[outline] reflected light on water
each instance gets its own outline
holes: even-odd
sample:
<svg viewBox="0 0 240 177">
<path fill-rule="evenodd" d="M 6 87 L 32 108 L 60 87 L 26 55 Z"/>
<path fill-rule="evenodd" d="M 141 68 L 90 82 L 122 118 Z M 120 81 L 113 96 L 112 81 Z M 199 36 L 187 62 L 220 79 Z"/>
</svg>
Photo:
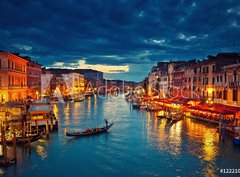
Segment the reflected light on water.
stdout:
<svg viewBox="0 0 240 177">
<path fill-rule="evenodd" d="M 186 125 L 187 135 L 189 136 L 190 140 L 196 142 L 197 144 L 198 145 L 194 147 L 190 149 L 189 149 L 191 153 L 200 157 L 207 161 L 209 161 L 214 160 L 217 155 L 218 149 L 217 145 L 219 141 L 219 137 L 217 136 L 216 129 L 214 128 L 207 127 L 206 125 L 197 123 L 189 119 L 186 119 Z M 200 152 L 203 155 L 199 155 Z"/>
<path fill-rule="evenodd" d="M 41 158 L 43 160 L 48 157 L 47 154 L 47 153 L 44 148 L 43 146 L 39 145 L 37 146 L 36 147 L 36 151 L 37 153 Z"/>
<path fill-rule="evenodd" d="M 58 119 L 57 115 L 58 117 L 59 113 L 58 115 L 59 111 L 59 110 L 57 105 L 55 105 L 57 104 L 53 105 L 53 112 Z"/>
<path fill-rule="evenodd" d="M 90 113 L 91 111 L 91 98 L 89 97 L 87 101 L 87 112 Z"/>
<path fill-rule="evenodd" d="M 196 142 L 191 144 L 190 148 L 188 149 L 190 153 L 207 162 L 205 163 L 207 164 L 203 170 L 204 177 L 205 176 L 212 176 L 214 177 L 218 175 L 214 174 L 217 172 L 217 169 L 214 164 L 215 164 L 216 157 L 218 156 L 219 147 L 217 146 L 219 141 L 219 136 L 217 136 L 216 129 L 205 125 L 206 124 L 200 124 L 193 121 L 189 119 L 186 119 L 187 134 L 189 137 L 191 141 Z M 195 144 L 194 146 L 192 145 Z"/>
<path fill-rule="evenodd" d="M 215 158 L 218 154 L 218 149 L 216 145 L 215 138 L 214 134 L 208 132 L 204 134 L 204 136 L 203 143 L 204 141 L 203 150 L 203 159 L 207 161 L 211 161 L 216 159 Z"/>
<path fill-rule="evenodd" d="M 58 118 L 59 122 L 59 129 L 57 133 L 53 132 L 48 140 L 44 139 L 34 142 L 31 146 L 32 151 L 22 150 L 22 147 L 18 148 L 18 162 L 17 166 L 8 168 L 7 177 L 11 177 L 16 176 L 21 177 L 34 176 L 45 176 L 47 167 L 47 176 L 98 176 L 102 177 L 109 176 L 119 177 L 126 176 L 136 176 L 140 177 L 151 176 L 216 176 L 220 175 L 219 168 L 238 168 L 240 156 L 240 148 L 233 146 L 232 139 L 226 138 L 225 143 L 220 143 L 218 135 L 215 127 L 185 118 L 177 123 L 172 123 L 163 118 L 163 119 L 156 118 L 156 113 L 133 109 L 130 104 L 123 98 L 108 97 L 104 99 L 99 98 L 95 100 L 92 98 L 87 99 L 83 102 L 74 102 L 54 105 L 54 112 Z M 74 131 L 84 130 L 88 127 L 93 127 L 97 125 L 104 125 L 104 118 L 109 118 L 109 122 L 114 122 L 114 125 L 108 133 L 100 135 L 82 138 L 74 138 L 66 137 L 65 130 Z"/>
<path fill-rule="evenodd" d="M 0 176 L 4 176 L 6 173 L 6 169 L 2 168 L 0 168 Z"/>
<path fill-rule="evenodd" d="M 181 148 L 182 137 L 181 136 L 182 125 L 182 121 L 180 121 L 170 127 L 169 137 L 170 143 L 169 141 L 171 148 L 172 146 L 171 150 L 171 154 L 173 155 L 177 155 L 180 154 Z"/>
</svg>

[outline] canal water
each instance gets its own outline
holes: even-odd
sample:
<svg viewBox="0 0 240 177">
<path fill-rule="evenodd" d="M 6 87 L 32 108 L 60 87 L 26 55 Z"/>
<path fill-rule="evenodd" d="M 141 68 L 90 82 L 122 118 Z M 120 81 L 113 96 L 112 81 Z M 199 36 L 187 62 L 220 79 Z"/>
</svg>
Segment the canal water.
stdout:
<svg viewBox="0 0 240 177">
<path fill-rule="evenodd" d="M 220 173 L 220 168 L 240 168 L 240 147 L 234 146 L 231 137 L 227 137 L 225 142 L 220 141 L 215 128 L 209 125 L 198 122 L 187 118 L 174 124 L 170 124 L 164 119 L 156 119 L 154 113 L 131 109 L 131 105 L 121 96 L 117 97 L 112 96 L 104 99 L 95 97 L 87 99 L 83 102 L 69 103 L 60 103 L 54 106 L 54 111 L 59 121 L 59 130 L 51 135 L 49 140 L 43 139 L 31 144 L 31 148 L 24 148 L 18 147 L 17 151 L 18 155 L 18 164 L 7 169 L 1 168 L 0 172 L 2 176 L 11 177 L 74 177 L 78 176 L 87 177 L 120 177 L 171 176 L 226 176 Z M 108 133 L 96 136 L 81 138 L 70 138 L 65 136 L 65 130 L 72 131 L 84 130 L 88 127 L 102 126 L 106 117 L 110 122 L 114 122 L 114 125 Z M 8 151 L 12 151 L 11 146 Z"/>
</svg>

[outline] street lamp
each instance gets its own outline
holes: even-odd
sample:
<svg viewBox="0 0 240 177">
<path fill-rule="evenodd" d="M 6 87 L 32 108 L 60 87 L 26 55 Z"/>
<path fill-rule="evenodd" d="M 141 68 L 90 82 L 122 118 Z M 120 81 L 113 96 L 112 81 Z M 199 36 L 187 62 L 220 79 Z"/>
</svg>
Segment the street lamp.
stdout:
<svg viewBox="0 0 240 177">
<path fill-rule="evenodd" d="M 206 104 L 209 106 L 212 106 L 214 102 L 213 101 L 211 98 L 209 98 L 206 100 Z"/>
<path fill-rule="evenodd" d="M 36 95 L 36 99 L 38 99 L 39 92 L 37 91 L 35 93 Z"/>
</svg>

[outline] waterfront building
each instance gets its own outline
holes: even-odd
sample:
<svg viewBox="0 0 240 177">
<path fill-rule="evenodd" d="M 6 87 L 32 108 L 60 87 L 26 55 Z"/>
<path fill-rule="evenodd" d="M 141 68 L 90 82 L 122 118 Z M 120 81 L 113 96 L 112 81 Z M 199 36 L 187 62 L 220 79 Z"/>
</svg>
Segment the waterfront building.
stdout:
<svg viewBox="0 0 240 177">
<path fill-rule="evenodd" d="M 41 70 L 42 65 L 35 61 L 33 61 L 29 58 L 31 57 L 22 57 L 28 61 L 27 64 L 27 81 L 28 89 L 27 93 L 28 97 L 35 99 L 39 99 L 41 94 L 41 80 L 42 68 Z"/>
<path fill-rule="evenodd" d="M 218 98 L 217 102 L 222 103 L 228 105 L 240 106 L 240 75 L 239 77 L 240 69 L 240 64 L 238 63 L 230 65 L 228 65 L 224 66 L 220 76 L 218 78 L 217 82 L 219 86 L 218 86 L 219 88 L 217 92 Z"/>
<path fill-rule="evenodd" d="M 223 97 L 226 98 L 224 95 L 228 89 L 228 72 L 224 67 L 238 62 L 238 55 L 236 54 L 221 53 L 216 56 L 208 56 L 208 59 L 201 61 L 199 66 L 200 68 L 201 73 L 200 77 L 202 78 L 202 97 L 207 100 L 211 100 L 214 103 L 220 103 L 224 104 Z"/>
<path fill-rule="evenodd" d="M 66 94 L 75 95 L 83 94 L 85 90 L 84 75 L 77 73 L 70 73 L 68 74 L 62 74 L 62 82 L 65 82 L 67 87 L 65 88 L 65 92 Z"/>
<path fill-rule="evenodd" d="M 239 71 L 238 66 L 238 60 L 240 60 L 240 57 L 238 53 L 220 53 L 215 56 L 210 56 L 206 59 L 202 60 L 176 61 L 162 62 L 158 62 L 157 66 L 152 67 L 151 72 L 148 76 L 148 93 L 151 97 L 154 95 L 153 91 L 159 90 L 159 98 L 178 97 L 182 97 L 192 99 L 203 99 L 210 102 L 211 104 L 215 103 L 219 103 L 229 105 L 235 105 L 240 106 L 239 91 L 240 84 L 238 84 L 238 75 Z"/>
<path fill-rule="evenodd" d="M 85 86 L 88 87 L 93 87 L 93 88 L 95 91 L 100 87 L 104 85 L 103 78 L 103 72 L 97 71 L 98 70 L 88 69 L 75 69 L 74 72 L 79 73 L 83 75 L 84 75 L 85 81 Z"/>
<path fill-rule="evenodd" d="M 185 63 L 180 65 L 175 66 L 173 73 L 173 97 L 183 97 L 184 90 L 185 84 Z"/>
<path fill-rule="evenodd" d="M 150 74 L 149 72 L 148 79 L 148 84 L 149 82 L 148 86 L 148 90 L 147 88 L 148 92 L 148 95 L 152 95 L 153 93 L 153 89 L 155 88 L 155 84 L 156 76 L 155 78 L 156 73 L 155 72 L 151 72 Z"/>
<path fill-rule="evenodd" d="M 158 62 L 157 66 L 152 67 L 151 72 L 148 76 L 148 93 L 153 96 L 157 96 L 159 98 L 165 98 L 167 94 L 168 86 L 168 62 Z"/>
<path fill-rule="evenodd" d="M 188 98 L 194 98 L 196 97 L 196 93 L 194 92 L 198 89 L 197 86 L 198 88 L 196 81 L 197 80 L 196 77 L 197 70 L 196 69 L 196 60 L 192 60 L 190 61 L 185 63 L 184 74 L 184 84 L 183 97 Z"/>
<path fill-rule="evenodd" d="M 148 92 L 148 86 L 149 88 L 148 84 L 149 86 L 148 77 L 144 77 L 146 78 L 141 82 L 141 85 L 144 90 L 145 94 L 149 93 Z"/>
<path fill-rule="evenodd" d="M 0 103 L 3 103 L 9 101 L 15 101 L 26 100 L 28 92 L 27 81 L 27 65 L 28 61 L 17 54 L 10 53 L 8 52 L 0 52 Z"/>
<path fill-rule="evenodd" d="M 103 72 L 98 71 L 90 69 L 66 69 L 54 68 L 50 68 L 48 69 L 44 68 L 43 73 L 47 74 L 60 75 L 64 74 L 77 73 L 81 75 L 81 78 L 85 77 L 84 78 L 84 83 L 85 89 L 90 89 L 91 86 L 94 90 L 95 90 L 99 87 L 104 85 L 103 78 Z M 90 88 L 87 88 L 88 87 Z"/>
<path fill-rule="evenodd" d="M 56 92 L 60 92 L 59 94 L 61 94 L 64 98 L 68 99 L 70 95 L 70 97 L 75 97 L 76 95 L 83 94 L 85 90 L 85 82 L 84 75 L 74 72 L 74 70 L 62 69 L 54 69 L 46 70 L 44 67 L 43 72 L 44 73 L 42 76 L 42 82 L 44 82 L 44 86 L 42 83 L 42 87 L 44 87 L 43 91 L 45 95 L 46 96 L 55 97 L 53 96 L 57 94 Z"/>
</svg>

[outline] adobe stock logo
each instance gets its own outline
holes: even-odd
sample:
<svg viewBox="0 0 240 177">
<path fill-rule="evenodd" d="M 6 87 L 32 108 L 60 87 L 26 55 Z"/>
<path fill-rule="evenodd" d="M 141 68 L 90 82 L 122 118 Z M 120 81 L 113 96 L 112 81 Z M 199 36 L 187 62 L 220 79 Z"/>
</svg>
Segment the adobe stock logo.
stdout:
<svg viewBox="0 0 240 177">
<path fill-rule="evenodd" d="M 47 98 L 59 100 L 59 102 L 63 102 L 67 100 L 77 99 L 81 99 L 82 97 L 89 96 L 98 96 L 98 97 L 103 99 L 111 96 L 116 97 L 124 96 L 123 92 L 124 93 L 131 93 L 128 95 L 130 95 L 134 94 L 136 98 L 137 96 L 138 98 L 139 94 L 135 94 L 141 92 L 139 91 L 144 89 L 140 87 L 133 88 L 128 85 L 127 84 L 126 86 L 124 81 L 122 81 L 122 85 L 113 85 L 107 81 L 104 83 L 98 84 L 96 87 L 96 83 L 92 82 L 87 82 L 78 78 L 77 76 L 71 73 L 69 74 L 56 74 L 58 75 L 50 74 L 42 74 L 41 77 L 41 99 Z"/>
</svg>

